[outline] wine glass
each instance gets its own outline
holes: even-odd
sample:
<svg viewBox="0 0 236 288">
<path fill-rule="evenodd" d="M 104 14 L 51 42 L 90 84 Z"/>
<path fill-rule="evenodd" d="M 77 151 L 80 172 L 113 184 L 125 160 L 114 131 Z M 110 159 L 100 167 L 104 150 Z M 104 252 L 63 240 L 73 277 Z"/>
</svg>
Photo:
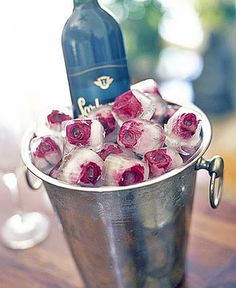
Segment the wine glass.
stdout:
<svg viewBox="0 0 236 288">
<path fill-rule="evenodd" d="M 8 188 L 16 202 L 16 213 L 6 220 L 1 230 L 1 240 L 4 245 L 12 249 L 26 249 L 34 246 L 47 238 L 50 228 L 50 223 L 47 217 L 41 213 L 35 212 L 26 213 L 22 211 L 22 205 L 20 187 L 18 181 L 19 177 L 18 176 L 20 171 L 25 168 L 22 162 L 20 154 L 20 141 L 13 129 L 8 125 L 0 123 L 0 172 L 2 180 L 6 187 Z"/>
</svg>

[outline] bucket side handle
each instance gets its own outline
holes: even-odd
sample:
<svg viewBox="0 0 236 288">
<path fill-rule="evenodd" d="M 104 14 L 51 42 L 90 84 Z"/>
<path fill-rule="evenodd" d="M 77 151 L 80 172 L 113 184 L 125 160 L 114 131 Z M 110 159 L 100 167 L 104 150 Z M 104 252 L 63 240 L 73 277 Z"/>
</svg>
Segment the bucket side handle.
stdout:
<svg viewBox="0 0 236 288">
<path fill-rule="evenodd" d="M 209 194 L 209 198 L 210 202 L 212 208 L 217 208 L 219 205 L 222 196 L 223 186 L 224 166 L 224 161 L 222 157 L 218 156 L 214 156 L 211 160 L 205 160 L 202 156 L 197 162 L 195 168 L 197 170 L 203 169 L 207 170 L 210 176 Z"/>
<path fill-rule="evenodd" d="M 35 178 L 33 182 L 32 177 L 33 174 L 25 167 L 25 175 L 26 181 L 29 187 L 34 190 L 37 190 L 42 186 L 43 182 L 43 181 L 36 176 L 33 178 Z"/>
</svg>

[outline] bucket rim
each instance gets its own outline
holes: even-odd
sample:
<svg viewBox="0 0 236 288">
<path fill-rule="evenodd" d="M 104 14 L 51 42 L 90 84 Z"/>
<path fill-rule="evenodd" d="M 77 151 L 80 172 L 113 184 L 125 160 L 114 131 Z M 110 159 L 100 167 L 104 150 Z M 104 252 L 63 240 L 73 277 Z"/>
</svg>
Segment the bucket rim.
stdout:
<svg viewBox="0 0 236 288">
<path fill-rule="evenodd" d="M 75 190 L 79 192 L 100 193 L 105 193 L 118 191 L 133 190 L 147 187 L 163 181 L 180 173 L 195 163 L 205 153 L 209 146 L 211 142 L 212 138 L 212 129 L 211 124 L 208 118 L 204 112 L 199 108 L 195 105 L 191 103 L 181 103 L 180 101 L 176 102 L 170 101 L 163 97 L 167 101 L 172 104 L 176 105 L 176 104 L 195 111 L 201 115 L 202 121 L 202 141 L 199 147 L 195 153 L 186 161 L 184 165 L 174 169 L 160 176 L 147 180 L 143 182 L 126 186 L 109 186 L 93 187 L 79 186 L 68 184 L 62 181 L 56 179 L 42 172 L 32 164 L 31 159 L 30 146 L 30 142 L 34 136 L 35 137 L 36 124 L 33 125 L 26 130 L 23 136 L 21 146 L 21 155 L 22 159 L 28 170 L 38 178 L 49 184 L 62 188 L 71 190 Z"/>
</svg>

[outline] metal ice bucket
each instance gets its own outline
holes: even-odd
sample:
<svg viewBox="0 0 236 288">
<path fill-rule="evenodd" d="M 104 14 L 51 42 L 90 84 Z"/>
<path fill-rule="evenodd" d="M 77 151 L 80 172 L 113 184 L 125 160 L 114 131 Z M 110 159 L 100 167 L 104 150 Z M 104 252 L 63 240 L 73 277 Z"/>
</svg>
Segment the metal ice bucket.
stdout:
<svg viewBox="0 0 236 288">
<path fill-rule="evenodd" d="M 43 181 L 52 204 L 60 220 L 69 246 L 86 288 L 164 288 L 180 287 L 184 277 L 184 271 L 185 255 L 189 229 L 196 177 L 196 170 L 204 168 L 208 170 L 210 177 L 209 193 L 211 206 L 215 209 L 219 204 L 222 191 L 223 175 L 223 159 L 217 156 L 208 161 L 201 158 L 211 142 L 211 127 L 208 119 L 204 113 L 195 106 L 190 106 L 202 115 L 202 141 L 201 145 L 194 155 L 187 161 L 185 166 L 172 171 L 155 179 L 126 187 L 108 187 L 93 188 L 77 187 L 60 182 L 40 172 L 31 162 L 29 144 L 34 135 L 34 130 L 30 129 L 25 135 L 22 147 L 22 157 L 29 170 Z"/>
</svg>

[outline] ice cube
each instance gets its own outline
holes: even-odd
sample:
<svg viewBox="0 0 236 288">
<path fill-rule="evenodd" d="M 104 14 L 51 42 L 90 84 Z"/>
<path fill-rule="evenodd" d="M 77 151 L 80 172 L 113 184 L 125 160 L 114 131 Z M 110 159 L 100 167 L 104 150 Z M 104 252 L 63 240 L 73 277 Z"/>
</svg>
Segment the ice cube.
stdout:
<svg viewBox="0 0 236 288">
<path fill-rule="evenodd" d="M 116 154 L 118 155 L 112 154 L 107 157 L 105 161 L 104 168 L 103 178 L 106 185 L 115 186 L 125 186 L 134 184 L 142 182 L 147 180 L 149 175 L 149 170 L 148 165 L 144 162 L 140 160 L 124 155 Z"/>
<path fill-rule="evenodd" d="M 134 89 L 136 89 L 146 94 L 150 94 L 157 95 L 161 96 L 159 88 L 159 86 L 155 80 L 151 79 L 147 79 L 136 83 L 131 86 L 131 90 Z"/>
<path fill-rule="evenodd" d="M 131 90 L 135 89 L 136 90 L 140 91 L 146 95 L 151 101 L 152 102 L 155 109 L 152 119 L 157 121 L 161 124 L 164 119 L 164 117 L 167 111 L 167 103 L 162 97 L 159 90 L 159 86 L 158 86 L 157 82 L 152 79 L 148 79 L 143 81 L 142 81 L 135 84 L 131 86 Z"/>
<path fill-rule="evenodd" d="M 159 124 L 139 119 L 132 119 L 124 122 L 120 129 L 118 133 L 117 143 L 121 146 L 129 149 L 138 154 L 143 156 L 147 152 L 152 150 L 157 149 L 163 146 L 165 140 L 165 136 L 163 128 Z"/>
<path fill-rule="evenodd" d="M 119 125 L 122 125 L 123 122 L 127 120 L 135 118 L 139 118 L 143 119 L 150 120 L 153 115 L 155 109 L 152 102 L 149 98 L 145 96 L 145 94 L 139 91 L 134 89 L 135 90 L 130 90 L 121 95 L 117 97 L 112 105 L 112 112 L 114 117 Z"/>
<path fill-rule="evenodd" d="M 78 147 L 86 147 L 94 150 L 97 151 L 101 148 L 104 142 L 105 133 L 102 125 L 98 120 L 94 119 L 76 119 L 66 122 L 65 129 L 63 133 L 64 136 L 66 140 L 66 143 L 64 149 L 65 153 L 67 153 L 71 151 L 75 146 Z"/>
<path fill-rule="evenodd" d="M 59 136 L 62 131 L 64 127 L 65 122 L 72 119 L 72 109 L 69 107 L 60 107 L 53 109 L 47 110 L 41 113 L 38 118 L 36 122 L 36 128 L 35 135 L 41 137 L 39 136 L 52 135 Z"/>
<path fill-rule="evenodd" d="M 201 115 L 197 112 L 187 108 L 182 107 L 173 114 L 165 125 L 166 138 L 165 142 L 168 147 L 171 147 L 176 150 L 183 155 L 191 155 L 195 152 L 199 145 L 201 140 L 200 131 L 201 133 Z"/>
<path fill-rule="evenodd" d="M 95 186 L 99 185 L 103 168 L 104 162 L 97 153 L 90 149 L 86 148 L 74 148 L 71 152 L 64 156 L 60 166 L 55 169 L 51 175 L 59 180 L 63 181 L 69 184 L 75 185 L 90 186 Z"/>
<path fill-rule="evenodd" d="M 147 162 L 149 166 L 150 176 L 154 177 L 159 176 L 178 167 L 180 167 L 183 163 L 183 161 L 179 154 L 174 150 L 170 148 L 164 147 L 151 151 L 147 152 L 144 156 L 145 161 Z"/>
<path fill-rule="evenodd" d="M 33 138 L 30 144 L 30 148 L 32 160 L 33 164 L 41 171 L 44 173 L 49 174 L 50 172 L 53 168 L 62 158 L 62 144 L 61 139 L 55 136 L 40 136 L 42 137 L 37 137 Z"/>
</svg>

